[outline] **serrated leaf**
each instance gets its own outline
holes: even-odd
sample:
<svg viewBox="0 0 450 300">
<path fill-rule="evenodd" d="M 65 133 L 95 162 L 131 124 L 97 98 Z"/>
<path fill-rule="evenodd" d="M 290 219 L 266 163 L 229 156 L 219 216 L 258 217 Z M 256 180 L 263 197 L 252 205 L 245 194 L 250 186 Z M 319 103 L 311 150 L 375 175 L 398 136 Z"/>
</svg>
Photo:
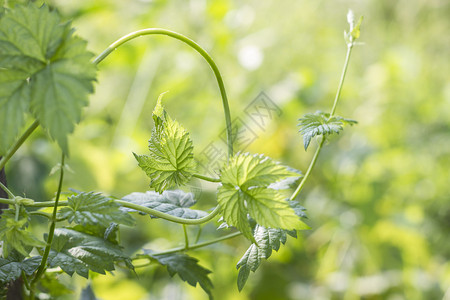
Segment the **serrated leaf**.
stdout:
<svg viewBox="0 0 450 300">
<path fill-rule="evenodd" d="M 83 277 L 88 278 L 89 270 L 105 275 L 105 271 L 114 271 L 114 263 L 118 261 L 124 261 L 129 263 L 129 259 L 122 251 L 120 247 L 101 238 L 70 229 L 63 228 L 59 228 L 55 230 L 52 248 L 50 253 L 48 262 L 50 267 L 59 267 L 65 272 L 70 275 L 76 273 Z"/>
<path fill-rule="evenodd" d="M 61 208 L 58 213 L 58 218 L 67 218 L 70 223 L 74 222 L 78 224 L 87 225 L 100 225 L 107 227 L 112 223 L 124 224 L 129 226 L 134 225 L 134 220 L 132 216 L 120 209 L 122 207 L 112 199 L 104 196 L 99 193 L 89 192 L 82 192 L 68 198 L 68 206 Z"/>
<path fill-rule="evenodd" d="M 0 124 L 9 130 L 3 130 L 0 134 L 0 154 L 4 153 L 15 139 L 24 122 L 24 114 L 30 111 L 33 115 L 48 132 L 52 138 L 56 140 L 65 153 L 68 153 L 67 135 L 73 131 L 75 124 L 79 122 L 82 108 L 87 105 L 87 95 L 92 92 L 96 69 L 94 65 L 90 62 L 92 54 L 86 50 L 86 42 L 74 35 L 69 23 L 61 24 L 61 20 L 57 12 L 49 10 L 47 6 L 37 7 L 33 5 L 23 6 L 18 4 L 14 9 L 7 11 L 0 19 L 0 94 Z"/>
<path fill-rule="evenodd" d="M 14 250 L 27 257 L 33 247 L 37 247 L 46 245 L 42 241 L 38 240 L 32 233 L 26 230 L 29 220 L 29 216 L 25 209 L 22 206 L 16 221 L 16 214 L 14 209 L 3 210 L 2 216 L 0 220 L 0 241 L 3 241 L 3 254 L 6 258 Z"/>
<path fill-rule="evenodd" d="M 173 187 L 182 185 L 188 182 L 195 171 L 195 162 L 193 156 L 193 145 L 188 133 L 177 121 L 172 120 L 162 107 L 160 97 L 154 112 L 153 116 L 155 124 L 149 144 L 150 155 L 138 155 L 133 153 L 139 165 L 145 172 L 150 179 L 150 186 L 160 193 Z"/>
<path fill-rule="evenodd" d="M 177 273 L 181 279 L 191 285 L 195 287 L 199 283 L 201 287 L 208 295 L 210 299 L 212 299 L 212 295 L 211 291 L 213 287 L 212 283 L 208 276 L 211 271 L 199 265 L 197 259 L 189 256 L 185 254 L 178 253 L 159 255 L 152 255 L 150 251 L 144 249 L 144 252 L 156 260 L 162 265 L 166 266 L 169 273 L 172 277 Z"/>
<path fill-rule="evenodd" d="M 347 119 L 337 116 L 333 116 L 330 118 L 329 114 L 318 111 L 313 114 L 306 114 L 298 120 L 300 121 L 298 125 L 300 128 L 299 132 L 303 135 L 304 145 L 306 151 L 308 147 L 312 138 L 319 135 L 323 135 L 324 136 L 334 134 L 334 133 L 339 134 L 340 131 L 343 130 L 343 125 L 346 124 L 353 125 L 357 123 L 355 120 Z"/>
<path fill-rule="evenodd" d="M 268 228 L 258 225 L 255 226 L 254 234 L 255 243 L 252 243 L 235 267 L 239 270 L 237 283 L 239 291 L 241 291 L 249 277 L 250 271 L 255 272 L 260 265 L 263 259 L 268 259 L 271 255 L 273 250 L 278 251 L 281 245 L 286 243 L 288 231 L 279 229 Z"/>
<path fill-rule="evenodd" d="M 157 210 L 170 215 L 187 219 L 198 219 L 207 215 L 206 212 L 199 210 L 195 210 L 188 208 L 196 203 L 193 193 L 187 193 L 181 190 L 174 190 L 172 191 L 165 191 L 161 194 L 153 191 L 148 191 L 144 193 L 135 192 L 123 197 L 122 200 Z M 131 212 L 136 210 L 124 207 L 121 207 L 123 211 Z"/>
<path fill-rule="evenodd" d="M 0 258 L 0 282 L 6 283 L 14 280 L 20 277 L 22 270 L 26 275 L 31 275 L 39 266 L 41 262 L 42 256 L 35 256 L 24 260 L 25 257 L 14 251 L 6 258 Z"/>
<path fill-rule="evenodd" d="M 290 230 L 304 228 L 304 225 L 286 200 L 283 194 L 278 190 L 269 188 L 270 185 L 289 177 L 299 177 L 299 174 L 290 170 L 286 167 L 278 164 L 267 157 L 260 155 L 251 155 L 247 153 L 235 155 L 225 167 L 221 170 L 221 178 L 222 184 L 218 189 L 218 202 L 222 209 L 224 219 L 228 224 L 236 227 L 248 238 L 253 242 L 254 239 L 250 225 L 248 221 L 247 214 L 259 224 L 263 226 L 286 229 Z"/>
</svg>

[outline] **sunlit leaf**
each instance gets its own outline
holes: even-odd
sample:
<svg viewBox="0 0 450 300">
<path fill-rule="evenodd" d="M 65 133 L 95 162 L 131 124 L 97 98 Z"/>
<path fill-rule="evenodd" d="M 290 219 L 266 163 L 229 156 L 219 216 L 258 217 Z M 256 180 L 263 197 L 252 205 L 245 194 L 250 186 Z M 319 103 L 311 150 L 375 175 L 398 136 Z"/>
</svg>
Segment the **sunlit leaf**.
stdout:
<svg viewBox="0 0 450 300">
<path fill-rule="evenodd" d="M 221 179 L 222 183 L 217 192 L 218 202 L 222 209 L 224 219 L 228 225 L 235 226 L 248 238 L 254 242 L 254 239 L 248 219 L 247 214 L 262 226 L 292 230 L 295 229 L 304 229 L 305 225 L 296 214 L 280 190 L 269 188 L 270 185 L 289 177 L 300 177 L 298 173 L 290 170 L 286 167 L 278 164 L 269 158 L 261 155 L 252 155 L 248 154 L 236 154 L 225 167 L 221 170 Z"/>
<path fill-rule="evenodd" d="M 145 172 L 150 179 L 150 186 L 160 193 L 173 187 L 182 185 L 189 181 L 195 170 L 196 165 L 193 156 L 193 145 L 188 133 L 178 122 L 171 119 L 161 105 L 161 96 L 153 113 L 153 117 L 155 124 L 149 144 L 150 155 L 134 155 L 139 165 Z"/>
<path fill-rule="evenodd" d="M 86 50 L 86 42 L 74 35 L 69 23 L 63 23 L 56 11 L 50 11 L 47 6 L 37 7 L 33 5 L 22 6 L 17 4 L 14 9 L 6 11 L 0 20 L 0 124 L 2 129 L 0 133 L 0 154 L 4 153 L 15 139 L 19 131 L 24 124 L 24 114 L 30 111 L 52 138 L 56 140 L 65 153 L 68 153 L 67 135 L 73 131 L 75 124 L 79 122 L 83 106 L 87 105 L 87 95 L 93 91 L 93 82 L 95 78 L 95 66 L 90 62 L 92 54 Z"/>
</svg>

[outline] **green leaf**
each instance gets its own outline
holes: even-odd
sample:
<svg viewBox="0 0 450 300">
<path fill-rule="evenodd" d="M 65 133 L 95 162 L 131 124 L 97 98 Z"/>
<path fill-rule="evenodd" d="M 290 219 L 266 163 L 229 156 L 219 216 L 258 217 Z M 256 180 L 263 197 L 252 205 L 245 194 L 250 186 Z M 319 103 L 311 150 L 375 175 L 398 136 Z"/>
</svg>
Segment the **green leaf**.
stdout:
<svg viewBox="0 0 450 300">
<path fill-rule="evenodd" d="M 154 188 L 157 192 L 161 193 L 165 190 L 182 185 L 189 181 L 195 171 L 196 165 L 193 156 L 193 145 L 188 133 L 177 121 L 172 120 L 162 107 L 160 97 L 153 114 L 155 124 L 149 144 L 150 155 L 138 155 L 133 153 L 139 165 L 145 172 L 150 179 L 150 187 Z"/>
<path fill-rule="evenodd" d="M 185 254 L 178 253 L 159 255 L 152 255 L 151 251 L 145 249 L 144 252 L 157 261 L 162 265 L 166 266 L 169 273 L 172 277 L 176 274 L 178 274 L 182 280 L 195 287 L 199 283 L 202 288 L 208 295 L 210 299 L 212 299 L 212 295 L 211 291 L 213 287 L 212 283 L 208 276 L 211 271 L 199 265 L 197 259 L 189 256 Z"/>
<path fill-rule="evenodd" d="M 298 120 L 300 121 L 298 125 L 300 128 L 299 132 L 303 135 L 304 143 L 304 147 L 306 151 L 308 147 L 312 138 L 318 135 L 324 135 L 322 136 L 330 135 L 335 133 L 338 134 L 343 128 L 344 124 L 353 125 L 357 123 L 355 120 L 347 119 L 337 116 L 333 116 L 330 118 L 329 114 L 318 111 L 313 114 L 306 114 Z"/>
<path fill-rule="evenodd" d="M 87 225 L 87 224 L 94 225 L 101 225 L 107 228 L 112 222 L 129 226 L 134 225 L 134 220 L 132 216 L 120 209 L 120 205 L 115 203 L 114 200 L 104 196 L 99 193 L 89 192 L 82 192 L 68 198 L 68 206 L 60 209 L 58 213 L 58 218 L 67 218 L 70 223 L 74 222 L 78 224 Z"/>
<path fill-rule="evenodd" d="M 187 193 L 181 190 L 172 190 L 170 191 L 165 191 L 161 194 L 151 191 L 144 193 L 135 192 L 123 197 L 122 200 L 153 209 L 170 215 L 187 219 L 198 219 L 207 215 L 206 212 L 199 210 L 195 210 L 188 208 L 196 203 L 193 193 Z M 137 211 L 130 208 L 122 207 L 122 211 L 132 212 Z"/>
<path fill-rule="evenodd" d="M 60 278 L 66 275 L 64 274 L 60 274 L 53 272 L 45 272 L 41 278 L 38 283 L 39 285 L 39 290 L 48 294 L 53 298 L 50 299 L 58 299 L 58 297 L 75 293 L 72 289 L 64 284 L 62 283 L 66 283 Z"/>
<path fill-rule="evenodd" d="M 0 282 L 6 283 L 14 280 L 20 277 L 22 270 L 25 274 L 30 275 L 39 267 L 42 257 L 40 256 L 35 256 L 25 260 L 23 256 L 18 253 L 14 251 L 6 258 L 0 258 Z"/>
<path fill-rule="evenodd" d="M 295 229 L 301 229 L 306 228 L 289 204 L 285 197 L 279 189 L 270 188 L 271 185 L 288 177 L 300 177 L 299 173 L 289 170 L 287 167 L 280 165 L 269 158 L 261 155 L 251 155 L 247 153 L 235 155 L 225 167 L 221 171 L 221 178 L 222 184 L 218 189 L 218 202 L 222 209 L 224 219 L 228 225 L 235 226 L 248 238 L 252 241 L 254 240 L 250 224 L 249 225 L 247 214 L 259 224 L 263 226 L 290 230 Z"/>
<path fill-rule="evenodd" d="M 120 247 L 101 238 L 70 229 L 63 228 L 59 228 L 55 230 L 52 248 L 50 253 L 48 262 L 50 267 L 59 267 L 70 276 L 75 272 L 83 277 L 88 278 L 89 270 L 105 275 L 105 271 L 114 271 L 114 263 L 118 261 L 124 261 L 129 265 L 130 260 L 122 251 Z"/>
<path fill-rule="evenodd" d="M 30 111 L 33 115 L 48 132 L 52 138 L 56 140 L 64 152 L 68 154 L 67 135 L 73 131 L 75 124 L 79 122 L 83 106 L 87 105 L 87 95 L 93 91 L 93 82 L 95 78 L 96 68 L 91 62 L 92 54 L 86 50 L 86 42 L 73 35 L 73 31 L 67 22 L 62 24 L 59 16 L 55 11 L 51 12 L 47 6 L 37 7 L 33 5 L 23 6 L 17 4 L 14 9 L 7 11 L 0 19 L 0 126 L 9 130 L 2 130 L 0 137 L 0 154 L 4 153 L 11 145 L 24 123 L 24 114 Z"/>
<path fill-rule="evenodd" d="M 0 222 L 0 240 L 3 241 L 3 254 L 6 258 L 14 250 L 15 250 L 24 256 L 28 256 L 33 246 L 37 247 L 46 245 L 42 241 L 38 240 L 32 233 L 26 230 L 29 220 L 29 216 L 25 209 L 21 206 L 17 220 L 15 210 L 13 209 L 4 210 Z"/>
<path fill-rule="evenodd" d="M 239 291 L 241 291 L 249 277 L 250 271 L 255 272 L 260 265 L 263 259 L 268 259 L 271 255 L 273 250 L 278 251 L 281 244 L 285 244 L 287 239 L 286 235 L 287 231 L 279 229 L 268 228 L 258 225 L 256 225 L 254 232 L 254 237 L 256 242 L 251 245 L 237 264 L 237 269 L 239 269 L 238 278 L 237 282 Z"/>
</svg>

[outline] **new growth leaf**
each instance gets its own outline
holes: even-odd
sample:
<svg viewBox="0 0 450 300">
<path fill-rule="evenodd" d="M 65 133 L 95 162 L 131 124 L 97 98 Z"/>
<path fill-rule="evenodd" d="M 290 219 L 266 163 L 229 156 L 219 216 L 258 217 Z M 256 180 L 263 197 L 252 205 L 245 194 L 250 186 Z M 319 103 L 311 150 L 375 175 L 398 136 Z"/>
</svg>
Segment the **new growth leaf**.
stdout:
<svg viewBox="0 0 450 300">
<path fill-rule="evenodd" d="M 325 136 L 333 134 L 339 134 L 345 124 L 353 125 L 357 123 L 357 121 L 343 118 L 338 116 L 334 116 L 330 117 L 329 113 L 318 111 L 313 114 L 306 114 L 301 118 L 299 120 L 298 126 L 300 126 L 299 132 L 303 135 L 304 145 L 306 151 L 308 147 L 312 138 L 320 135 Z"/>
<path fill-rule="evenodd" d="M 161 104 L 162 94 L 158 99 L 157 104 L 153 112 L 154 127 L 148 146 L 150 153 L 149 155 L 138 155 L 133 153 L 139 165 L 145 172 L 150 179 L 150 187 L 161 193 L 170 188 L 182 185 L 188 182 L 195 171 L 196 165 L 193 156 L 193 144 L 187 131 L 176 121 L 171 119 Z"/>
</svg>

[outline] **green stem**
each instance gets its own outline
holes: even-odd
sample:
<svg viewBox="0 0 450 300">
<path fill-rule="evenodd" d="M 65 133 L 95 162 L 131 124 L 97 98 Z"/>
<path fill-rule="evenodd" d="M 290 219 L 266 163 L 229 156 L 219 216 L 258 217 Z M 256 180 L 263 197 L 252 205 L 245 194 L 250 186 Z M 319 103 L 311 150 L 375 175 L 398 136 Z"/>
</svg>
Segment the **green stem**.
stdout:
<svg viewBox="0 0 450 300">
<path fill-rule="evenodd" d="M 146 207 L 129 202 L 122 200 L 118 200 L 114 199 L 114 201 L 122 206 L 140 211 L 172 222 L 181 224 L 192 225 L 198 225 L 209 221 L 215 217 L 220 211 L 220 207 L 216 206 L 212 212 L 206 216 L 198 219 L 188 219 L 177 217 Z"/>
<path fill-rule="evenodd" d="M 187 230 L 187 228 L 185 224 L 182 224 L 184 233 L 185 247 L 185 249 L 189 249 L 189 240 Z"/>
<path fill-rule="evenodd" d="M 192 250 L 200 248 L 226 240 L 232 238 L 242 235 L 242 233 L 240 232 L 235 232 L 218 238 L 203 242 L 199 243 L 197 243 L 187 248 L 183 247 L 178 247 L 167 250 L 153 254 L 151 255 L 161 255 L 170 254 L 183 251 Z"/>
<path fill-rule="evenodd" d="M 28 281 L 27 276 L 23 270 L 22 269 L 21 275 L 22 273 L 22 279 L 26 288 L 29 290 L 30 290 L 30 285 Z"/>
<path fill-rule="evenodd" d="M 48 213 L 41 211 L 33 211 L 28 213 L 31 215 L 36 215 L 43 216 L 51 220 L 52 220 L 52 215 L 49 213 Z"/>
<path fill-rule="evenodd" d="M 34 299 L 34 289 L 36 284 L 45 271 L 49 254 L 50 252 L 57 220 L 57 216 L 58 204 L 61 193 L 63 181 L 64 173 L 64 166 L 65 156 L 63 152 L 61 160 L 60 174 L 57 192 L 54 204 L 50 227 L 47 240 L 47 244 L 45 248 L 41 263 L 31 283 L 30 299 Z"/>
<path fill-rule="evenodd" d="M 334 101 L 333 106 L 330 113 L 330 118 L 334 115 L 340 96 L 344 81 L 347 71 L 351 54 L 354 43 L 349 43 L 348 45 L 346 57 L 344 64 L 343 70 L 341 76 L 338 88 Z"/>
<path fill-rule="evenodd" d="M 222 181 L 218 178 L 214 178 L 199 174 L 193 174 L 192 176 L 197 178 L 200 179 L 207 181 L 217 183 Z"/>
<path fill-rule="evenodd" d="M 129 41 L 141 36 L 148 35 L 165 35 L 184 42 L 198 52 L 207 62 L 211 68 L 216 78 L 219 88 L 221 94 L 226 125 L 228 151 L 228 155 L 230 158 L 233 154 L 232 132 L 231 121 L 231 117 L 226 92 L 221 74 L 216 64 L 209 54 L 200 46 L 197 43 L 183 35 L 169 30 L 157 28 L 150 28 L 136 31 L 122 37 L 113 43 L 94 59 L 93 63 L 97 64 L 104 60 L 106 57 L 120 46 Z"/>
<path fill-rule="evenodd" d="M 318 157 L 323 146 L 325 139 L 323 137 L 316 151 L 308 168 L 306 173 L 302 179 L 300 183 L 294 192 L 291 196 L 289 200 L 294 200 L 298 195 L 302 189 L 311 172 L 315 165 Z"/>
<path fill-rule="evenodd" d="M 0 161 L 0 170 L 4 167 L 9 160 L 15 153 L 25 141 L 31 134 L 39 125 L 39 123 L 36 119 L 30 126 L 19 138 L 13 145 L 6 153 L 2 158 Z"/>
<path fill-rule="evenodd" d="M 330 119 L 334 115 L 340 96 L 344 82 L 347 71 L 352 50 L 354 43 L 349 43 L 348 45 L 346 57 L 344 65 L 339 84 L 332 108 L 330 114 Z M 325 141 L 325 136 L 322 136 L 322 139 L 314 155 L 305 175 L 292 195 L 291 194 L 290 200 L 294 200 L 298 196 L 315 165 L 322 148 Z"/>
<path fill-rule="evenodd" d="M 112 199 L 117 203 L 124 207 L 130 208 L 142 212 L 170 221 L 181 224 L 192 225 L 198 225 L 209 221 L 215 217 L 220 211 L 220 206 L 215 207 L 213 211 L 206 216 L 198 219 L 188 219 L 177 217 L 143 206 L 139 205 L 126 201 L 118 199 Z M 47 201 L 43 202 L 36 202 L 32 204 L 26 205 L 23 206 L 32 207 L 53 207 L 56 205 L 59 207 L 68 205 L 68 201 L 63 201 L 56 203 L 56 201 Z M 14 205 L 15 201 L 10 199 L 0 198 L 0 202 L 5 204 Z M 32 214 L 40 215 L 44 216 L 45 213 L 37 211 Z M 59 221 L 58 219 L 55 221 Z"/>
<path fill-rule="evenodd" d="M 7 193 L 10 198 L 10 199 L 14 199 L 15 197 L 15 196 L 4 184 L 0 182 L 0 188 L 1 188 Z M 12 203 L 15 203 L 15 200 L 10 200 L 14 202 Z M 4 199 L 5 198 L 0 198 L 0 199 Z"/>
</svg>

